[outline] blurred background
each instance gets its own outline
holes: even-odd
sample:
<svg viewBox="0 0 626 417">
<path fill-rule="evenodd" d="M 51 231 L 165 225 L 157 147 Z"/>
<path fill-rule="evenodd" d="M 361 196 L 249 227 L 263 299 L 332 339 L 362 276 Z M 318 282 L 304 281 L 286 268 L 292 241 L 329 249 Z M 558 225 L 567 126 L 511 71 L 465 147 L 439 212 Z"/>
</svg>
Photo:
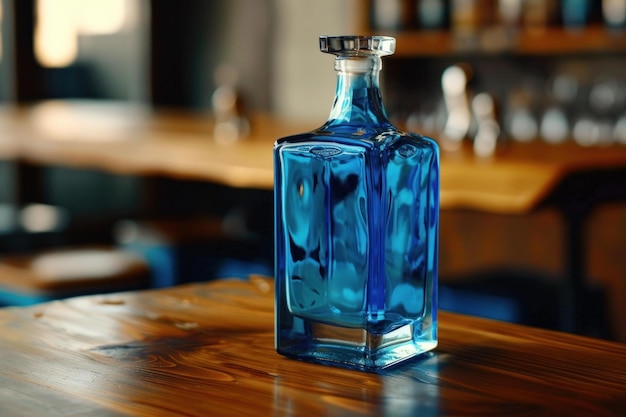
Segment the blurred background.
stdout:
<svg viewBox="0 0 626 417">
<path fill-rule="evenodd" d="M 26 123 L 51 123 L 51 135 L 65 135 L 64 112 L 49 104 L 73 103 L 90 111 L 83 133 L 97 137 L 99 122 L 115 127 L 124 124 L 133 115 L 142 120 L 161 113 L 192 115 L 196 124 L 169 124 L 164 128 L 169 134 L 219 136 L 230 142 L 266 135 L 255 121 L 258 114 L 276 125 L 290 123 L 310 129 L 321 125 L 328 117 L 336 81 L 331 57 L 319 52 L 317 39 L 320 34 L 387 34 L 397 37 L 397 53 L 385 59 L 381 82 L 388 113 L 395 125 L 437 138 L 448 161 L 471 156 L 484 166 L 517 151 L 530 161 L 550 154 L 560 164 L 568 155 L 589 153 L 612 162 L 611 170 L 584 169 L 553 187 L 553 192 L 527 210 L 485 210 L 457 207 L 442 210 L 440 246 L 441 308 L 626 342 L 626 210 L 624 205 L 626 158 L 614 161 L 626 148 L 626 0 L 320 0 L 313 2 L 282 0 L 0 0 L 0 257 L 27 256 L 47 249 L 99 245 L 133 251 L 146 260 L 151 277 L 145 286 L 160 286 L 225 277 L 273 273 L 272 191 L 262 187 L 236 187 L 219 182 L 160 175 L 139 175 L 97 166 L 19 157 L 29 138 L 16 123 L 23 111 L 45 113 L 47 118 L 26 118 Z M 563 320 L 563 305 L 572 300 L 581 318 Z M 0 275 L 0 293 L 7 293 L 4 304 L 18 303 L 9 286 L 3 289 Z M 598 189 L 598 184 L 608 184 L 601 197 L 589 202 L 585 196 Z M 565 284 L 575 274 L 575 293 Z"/>
</svg>

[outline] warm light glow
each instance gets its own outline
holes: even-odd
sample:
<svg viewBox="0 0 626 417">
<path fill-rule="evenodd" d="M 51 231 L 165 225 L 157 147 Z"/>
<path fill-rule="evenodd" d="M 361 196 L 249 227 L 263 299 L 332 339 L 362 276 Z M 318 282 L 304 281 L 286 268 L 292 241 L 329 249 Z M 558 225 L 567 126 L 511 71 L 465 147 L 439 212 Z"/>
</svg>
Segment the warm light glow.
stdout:
<svg viewBox="0 0 626 417">
<path fill-rule="evenodd" d="M 23 208 L 20 214 L 20 218 L 23 228 L 29 232 L 49 232 L 61 229 L 66 226 L 68 214 L 64 210 L 50 205 L 42 204 L 30 204 Z"/>
<path fill-rule="evenodd" d="M 64 67 L 75 61 L 78 55 L 78 35 L 98 35 L 111 34 L 119 31 L 123 28 L 126 16 L 126 0 L 91 0 L 87 1 L 75 0 L 37 0 L 37 22 L 34 45 L 36 58 L 45 67 Z"/>
<path fill-rule="evenodd" d="M 144 110 L 131 105 L 119 107 L 111 107 L 104 103 L 93 103 L 87 104 L 83 103 L 79 106 L 73 105 L 69 102 L 61 100 L 47 100 L 34 106 L 30 114 L 28 122 L 40 133 L 49 140 L 74 142 L 77 147 L 87 143 L 113 141 L 119 140 L 127 137 L 130 129 L 134 129 L 137 123 L 142 121 L 147 116 Z M 85 135 L 86 130 L 89 134 Z"/>
<path fill-rule="evenodd" d="M 78 0 L 37 0 L 37 25 L 35 29 L 35 34 L 34 44 L 35 54 L 38 60 L 43 66 L 50 67 L 63 67 L 71 64 L 76 58 L 78 54 L 78 35 L 76 25 L 76 6 L 79 5 Z"/>
<path fill-rule="evenodd" d="M 79 33 L 89 35 L 102 35 L 115 33 L 119 31 L 123 28 L 126 18 L 126 0 L 90 0 L 80 2 L 80 12 L 78 24 Z"/>
</svg>

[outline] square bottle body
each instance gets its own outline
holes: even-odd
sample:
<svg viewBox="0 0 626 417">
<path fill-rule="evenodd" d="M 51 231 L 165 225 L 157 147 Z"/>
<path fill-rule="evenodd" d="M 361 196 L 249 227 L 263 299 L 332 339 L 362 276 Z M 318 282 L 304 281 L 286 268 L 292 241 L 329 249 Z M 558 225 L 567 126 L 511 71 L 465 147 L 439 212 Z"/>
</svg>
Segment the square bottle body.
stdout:
<svg viewBox="0 0 626 417">
<path fill-rule="evenodd" d="M 439 199 L 439 159 L 437 146 L 431 139 L 395 131 L 383 131 L 369 139 L 351 135 L 328 135 L 317 132 L 280 139 L 275 145 L 276 347 L 279 353 L 298 359 L 366 370 L 381 369 L 433 349 L 437 343 L 437 266 Z"/>
</svg>

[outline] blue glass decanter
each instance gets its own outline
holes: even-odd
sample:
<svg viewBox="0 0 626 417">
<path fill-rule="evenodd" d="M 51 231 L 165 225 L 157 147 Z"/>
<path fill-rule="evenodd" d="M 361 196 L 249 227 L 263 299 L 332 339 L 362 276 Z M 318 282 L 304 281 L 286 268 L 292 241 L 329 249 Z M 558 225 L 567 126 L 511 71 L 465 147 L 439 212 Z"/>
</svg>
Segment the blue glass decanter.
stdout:
<svg viewBox="0 0 626 417">
<path fill-rule="evenodd" d="M 275 192 L 275 222 L 276 348 L 279 353 L 297 359 L 371 371 L 384 368 L 433 349 L 437 344 L 437 278 L 439 199 L 439 149 L 432 139 L 399 130 L 388 121 L 382 102 L 378 80 L 382 56 L 392 54 L 395 48 L 395 38 L 378 36 L 324 36 L 320 38 L 320 51 L 335 54 L 335 69 L 338 73 L 336 95 L 329 119 L 323 126 L 311 132 L 278 139 L 274 146 Z"/>
</svg>

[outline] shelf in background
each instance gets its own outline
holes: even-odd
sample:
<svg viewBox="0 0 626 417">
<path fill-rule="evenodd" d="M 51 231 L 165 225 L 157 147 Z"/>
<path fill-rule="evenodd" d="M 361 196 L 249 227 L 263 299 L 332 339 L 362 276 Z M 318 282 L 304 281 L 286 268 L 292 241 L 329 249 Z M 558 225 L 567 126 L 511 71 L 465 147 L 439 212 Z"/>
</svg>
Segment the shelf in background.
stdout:
<svg viewBox="0 0 626 417">
<path fill-rule="evenodd" d="M 396 32 L 388 34 L 397 38 L 397 47 L 395 55 L 401 57 L 413 57 L 442 56 L 454 54 L 485 54 L 556 55 L 601 53 L 626 53 L 626 31 L 611 30 L 601 25 L 597 25 L 579 29 L 548 28 L 544 30 L 530 30 L 508 31 L 502 28 L 486 28 L 471 34 L 460 34 L 445 30 L 431 31 L 421 31 L 417 30 Z"/>
</svg>

